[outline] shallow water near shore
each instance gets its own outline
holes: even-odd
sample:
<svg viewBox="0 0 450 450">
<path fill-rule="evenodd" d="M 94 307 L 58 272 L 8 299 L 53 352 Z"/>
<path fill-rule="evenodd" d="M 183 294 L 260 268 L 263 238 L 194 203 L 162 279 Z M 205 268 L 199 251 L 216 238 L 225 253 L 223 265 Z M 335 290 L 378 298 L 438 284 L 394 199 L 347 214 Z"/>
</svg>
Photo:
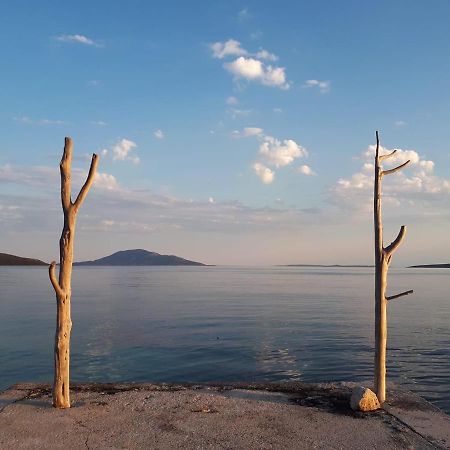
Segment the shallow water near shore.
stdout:
<svg viewBox="0 0 450 450">
<path fill-rule="evenodd" d="M 270 381 L 299 380 L 308 382 L 368 380 L 372 378 L 373 358 L 373 268 L 228 267 L 76 267 L 73 272 L 71 374 L 72 381 L 183 381 L 203 382 L 226 381 Z M 450 269 L 390 269 L 389 294 L 414 289 L 414 295 L 391 301 L 389 305 L 388 378 L 426 398 L 450 414 Z M 45 267 L 0 267 L 0 390 L 21 381 L 51 381 L 53 366 L 53 344 L 56 312 L 54 296 Z"/>
</svg>

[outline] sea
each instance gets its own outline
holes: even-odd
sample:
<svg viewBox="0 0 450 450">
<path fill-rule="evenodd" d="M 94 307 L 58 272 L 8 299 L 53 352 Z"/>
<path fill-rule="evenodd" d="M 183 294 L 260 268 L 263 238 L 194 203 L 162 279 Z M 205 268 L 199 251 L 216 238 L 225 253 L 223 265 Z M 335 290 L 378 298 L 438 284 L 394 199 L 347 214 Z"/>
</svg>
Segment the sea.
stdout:
<svg viewBox="0 0 450 450">
<path fill-rule="evenodd" d="M 166 382 L 295 381 L 314 382 L 371 380 L 373 376 L 374 330 L 374 277 L 372 268 L 262 267 L 216 267 L 74 267 L 72 283 L 71 381 L 100 382 Z M 388 307 L 388 333 L 387 378 L 424 397 L 450 414 L 450 269 L 392 269 L 389 274 L 388 295 L 412 289 L 415 294 L 390 301 Z M 0 390 L 19 382 L 52 382 L 53 352 L 56 311 L 55 299 L 46 267 L 0 267 Z"/>
</svg>

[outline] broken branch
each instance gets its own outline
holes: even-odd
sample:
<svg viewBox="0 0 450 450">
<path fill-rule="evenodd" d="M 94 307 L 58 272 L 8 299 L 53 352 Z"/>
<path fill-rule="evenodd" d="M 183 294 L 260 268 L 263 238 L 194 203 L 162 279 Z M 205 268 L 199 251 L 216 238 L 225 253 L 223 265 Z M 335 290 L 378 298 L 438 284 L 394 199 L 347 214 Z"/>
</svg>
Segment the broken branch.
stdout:
<svg viewBox="0 0 450 450">
<path fill-rule="evenodd" d="M 99 158 L 96 154 L 93 154 L 89 171 L 87 178 L 83 186 L 80 191 L 74 204 L 76 211 L 80 207 L 84 200 L 94 180 Z"/>
<path fill-rule="evenodd" d="M 397 151 L 396 149 L 394 150 L 390 153 L 388 154 L 382 155 L 378 158 L 380 158 L 380 161 L 387 159 L 393 156 L 394 156 Z"/>
<path fill-rule="evenodd" d="M 395 251 L 400 245 L 405 236 L 406 232 L 406 226 L 402 225 L 398 234 L 396 238 L 389 246 L 384 249 L 388 256 L 392 255 Z"/>
<path fill-rule="evenodd" d="M 404 163 L 392 169 L 384 170 L 381 173 L 382 176 L 392 174 L 400 170 L 408 164 L 410 163 L 410 160 L 409 160 Z"/>
<path fill-rule="evenodd" d="M 49 278 L 57 296 L 57 297 L 61 297 L 63 294 L 63 292 L 60 286 L 56 276 L 55 270 L 56 262 L 54 261 L 50 263 L 49 270 Z"/>
<path fill-rule="evenodd" d="M 394 299 L 404 296 L 412 294 L 415 291 L 411 290 L 409 290 L 395 295 L 386 297 L 386 301 L 387 299 L 388 301 Z"/>
</svg>

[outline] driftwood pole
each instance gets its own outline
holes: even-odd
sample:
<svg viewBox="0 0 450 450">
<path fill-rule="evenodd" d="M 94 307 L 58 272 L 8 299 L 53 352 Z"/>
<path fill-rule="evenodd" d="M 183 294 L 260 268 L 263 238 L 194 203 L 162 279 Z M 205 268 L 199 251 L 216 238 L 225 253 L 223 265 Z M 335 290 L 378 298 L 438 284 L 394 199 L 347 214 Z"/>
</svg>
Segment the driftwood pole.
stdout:
<svg viewBox="0 0 450 450">
<path fill-rule="evenodd" d="M 380 403 L 384 403 L 386 396 L 386 356 L 387 334 L 387 301 L 406 295 L 410 294 L 414 291 L 410 290 L 390 297 L 386 297 L 387 281 L 387 275 L 392 256 L 404 239 L 406 232 L 406 226 L 401 226 L 399 233 L 394 241 L 388 246 L 384 248 L 383 241 L 383 230 L 381 208 L 381 183 L 383 176 L 395 173 L 400 170 L 408 164 L 410 160 L 392 169 L 387 170 L 383 170 L 381 166 L 382 161 L 391 157 L 396 153 L 396 150 L 386 155 L 379 155 L 380 144 L 378 130 L 376 136 L 375 172 L 374 183 L 374 217 L 375 239 L 375 363 L 374 384 L 376 394 Z"/>
<path fill-rule="evenodd" d="M 72 326 L 71 317 L 71 279 L 73 259 L 73 250 L 77 212 L 82 204 L 94 180 L 99 158 L 96 154 L 93 154 L 88 176 L 75 201 L 72 203 L 71 192 L 71 177 L 72 143 L 71 138 L 66 137 L 63 154 L 60 164 L 62 209 L 64 214 L 64 224 L 59 244 L 60 248 L 60 263 L 59 280 L 57 280 L 55 272 L 55 261 L 49 265 L 49 277 L 56 294 L 57 312 L 57 318 L 54 351 L 54 372 L 53 395 L 53 406 L 57 408 L 70 408 L 69 381 L 70 349 L 70 335 Z"/>
</svg>

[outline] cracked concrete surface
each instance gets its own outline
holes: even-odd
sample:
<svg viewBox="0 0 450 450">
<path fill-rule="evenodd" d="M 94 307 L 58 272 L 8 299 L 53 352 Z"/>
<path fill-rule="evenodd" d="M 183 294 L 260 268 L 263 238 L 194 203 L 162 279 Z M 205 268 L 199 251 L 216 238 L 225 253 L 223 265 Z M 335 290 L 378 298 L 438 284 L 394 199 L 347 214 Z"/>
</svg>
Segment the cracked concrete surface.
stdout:
<svg viewBox="0 0 450 450">
<path fill-rule="evenodd" d="M 383 410 L 367 414 L 352 412 L 348 405 L 352 384 L 314 384 L 293 383 L 271 384 L 241 384 L 223 385 L 87 384 L 74 385 L 72 391 L 72 409 L 59 411 L 51 406 L 50 386 L 30 384 L 16 385 L 0 395 L 0 446 L 1 450 L 18 449 L 268 449 L 433 449 L 450 447 L 450 418 L 417 396 L 403 392 L 391 392 L 392 402 Z"/>
</svg>

